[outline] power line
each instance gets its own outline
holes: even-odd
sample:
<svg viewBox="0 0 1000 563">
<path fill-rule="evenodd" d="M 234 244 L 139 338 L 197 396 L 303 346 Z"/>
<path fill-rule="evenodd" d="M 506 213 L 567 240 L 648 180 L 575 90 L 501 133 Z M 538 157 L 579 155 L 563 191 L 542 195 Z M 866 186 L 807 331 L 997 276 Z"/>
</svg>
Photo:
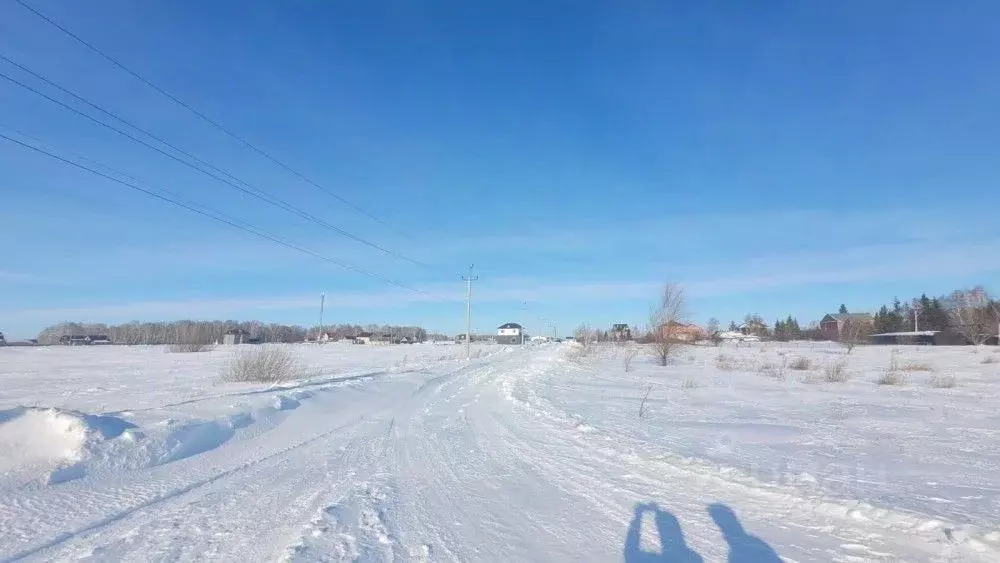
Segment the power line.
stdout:
<svg viewBox="0 0 1000 563">
<path fill-rule="evenodd" d="M 49 157 L 69 165 L 122 185 L 131 189 L 221 223 L 296 251 L 355 272 L 371 277 L 392 285 L 439 300 L 448 301 L 446 299 L 416 288 L 411 287 L 378 274 L 320 254 L 269 234 L 247 223 L 227 218 L 222 214 L 203 206 L 178 200 L 145 188 L 60 156 L 46 150 L 24 142 L 0 132 L 0 138 L 35 152 Z"/>
<path fill-rule="evenodd" d="M 232 179 L 225 178 L 197 166 L 168 152 L 44 93 L 1 72 L 0 77 L 59 106 L 129 139 L 229 186 L 245 194 L 351 239 L 391 256 L 420 266 L 431 268 L 427 264 L 405 256 L 364 239 L 297 208 L 279 198 L 270 195 L 228 172 L 215 166 L 143 129 L 99 106 L 0 54 L 0 58 L 14 65 L 35 77 L 149 137 L 206 167 Z M 239 185 L 232 180 L 244 185 Z"/>
<path fill-rule="evenodd" d="M 155 189 L 162 194 L 166 194 L 179 201 L 191 206 L 200 208 L 219 217 L 261 232 L 265 234 L 273 235 L 239 219 L 219 211 L 208 208 L 187 198 L 181 194 L 161 187 Z M 87 163 L 95 167 L 104 169 L 110 173 L 126 179 L 136 184 L 145 184 L 141 180 L 129 174 L 108 165 L 75 152 L 64 149 L 58 152 L 70 155 L 79 161 Z M 36 137 L 12 127 L 0 125 L 0 127 L 32 141 L 38 145 L 48 146 L 51 151 L 56 151 L 55 147 Z"/>
<path fill-rule="evenodd" d="M 399 235 L 407 236 L 390 225 L 359 206 L 351 202 L 289 166 L 191 106 L 153 83 L 114 58 L 107 54 L 34 8 L 22 0 L 14 0 L 20 5 L 38 17 L 125 72 L 187 110 L 225 134 L 290 173 L 321 191 L 334 198 L 357 212 L 382 225 Z"/>
</svg>

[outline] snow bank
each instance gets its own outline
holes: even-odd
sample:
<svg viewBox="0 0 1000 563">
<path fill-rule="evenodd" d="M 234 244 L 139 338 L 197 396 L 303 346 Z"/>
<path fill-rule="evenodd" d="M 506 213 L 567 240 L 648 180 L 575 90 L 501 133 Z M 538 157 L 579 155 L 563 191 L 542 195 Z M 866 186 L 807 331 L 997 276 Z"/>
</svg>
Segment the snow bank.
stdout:
<svg viewBox="0 0 1000 563">
<path fill-rule="evenodd" d="M 66 470 L 87 456 L 91 448 L 104 441 L 116 438 L 135 425 L 114 416 L 93 415 L 53 408 L 18 407 L 0 412 L 0 475 L 4 475 L 0 483 L 19 487 L 34 482 L 58 482 L 67 476 Z"/>
</svg>

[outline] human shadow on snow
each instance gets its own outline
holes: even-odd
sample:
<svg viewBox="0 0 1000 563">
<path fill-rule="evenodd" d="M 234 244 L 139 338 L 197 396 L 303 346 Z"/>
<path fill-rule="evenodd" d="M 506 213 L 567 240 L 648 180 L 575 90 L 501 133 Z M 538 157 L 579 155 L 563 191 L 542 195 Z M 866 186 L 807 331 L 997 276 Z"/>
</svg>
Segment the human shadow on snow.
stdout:
<svg viewBox="0 0 1000 563">
<path fill-rule="evenodd" d="M 702 563 L 704 558 L 687 546 L 684 535 L 677 518 L 654 503 L 638 503 L 635 507 L 635 512 L 627 533 L 624 551 L 624 563 Z M 728 506 L 716 503 L 708 506 L 707 511 L 721 531 L 729 547 L 728 563 L 781 563 L 781 560 L 773 548 L 761 539 L 746 532 L 735 513 Z M 660 552 L 652 552 L 642 549 L 641 542 L 643 520 L 649 514 L 656 528 L 660 544 Z"/>
<path fill-rule="evenodd" d="M 708 513 L 722 532 L 729 547 L 728 563 L 781 563 L 781 559 L 773 548 L 760 538 L 747 533 L 735 513 L 727 505 L 715 503 L 708 506 Z"/>
<path fill-rule="evenodd" d="M 687 546 L 678 520 L 669 512 L 662 510 L 654 503 L 638 503 L 635 507 L 635 512 L 626 536 L 624 555 L 625 563 L 702 563 L 703 558 Z M 642 549 L 641 542 L 643 520 L 647 513 L 651 515 L 657 529 L 660 545 L 660 552 L 650 552 Z"/>
</svg>

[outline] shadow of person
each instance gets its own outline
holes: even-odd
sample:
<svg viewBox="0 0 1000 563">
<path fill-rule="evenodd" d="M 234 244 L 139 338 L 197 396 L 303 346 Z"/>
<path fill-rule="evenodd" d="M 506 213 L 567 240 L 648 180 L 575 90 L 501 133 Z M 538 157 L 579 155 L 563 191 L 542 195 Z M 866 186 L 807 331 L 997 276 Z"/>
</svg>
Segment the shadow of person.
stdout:
<svg viewBox="0 0 1000 563">
<path fill-rule="evenodd" d="M 781 559 L 775 551 L 763 540 L 746 532 L 735 513 L 728 506 L 721 504 L 713 504 L 708 506 L 708 512 L 716 524 L 720 528 L 729 547 L 728 563 L 781 563 Z"/>
<path fill-rule="evenodd" d="M 687 546 L 679 522 L 671 513 L 662 510 L 654 503 L 638 503 L 635 507 L 635 513 L 626 535 L 624 554 L 624 563 L 702 563 L 703 558 Z M 659 538 L 660 546 L 660 553 L 642 550 L 641 541 L 643 520 L 647 513 L 653 517 Z"/>
</svg>

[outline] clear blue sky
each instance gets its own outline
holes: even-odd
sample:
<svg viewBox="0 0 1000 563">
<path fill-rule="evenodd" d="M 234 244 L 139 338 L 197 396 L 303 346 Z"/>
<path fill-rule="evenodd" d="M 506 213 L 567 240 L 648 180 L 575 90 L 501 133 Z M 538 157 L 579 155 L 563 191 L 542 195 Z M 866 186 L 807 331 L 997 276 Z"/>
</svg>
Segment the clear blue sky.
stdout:
<svg viewBox="0 0 1000 563">
<path fill-rule="evenodd" d="M 314 324 L 320 291 L 328 292 L 327 321 L 413 323 L 453 333 L 464 327 L 464 287 L 458 278 L 470 262 L 478 266 L 474 325 L 481 331 L 514 319 L 534 330 L 547 318 L 565 334 L 579 323 L 643 322 L 662 282 L 679 281 L 689 290 L 692 320 L 798 316 L 804 324 L 845 302 L 853 310 L 871 309 L 888 300 L 980 283 L 999 291 L 1000 74 L 1000 4 L 991 1 L 703 2 L 468 2 L 176 1 L 166 2 L 29 0 L 31 4 L 154 82 L 307 175 L 392 225 L 394 233 L 264 160 L 42 22 L 14 2 L 0 2 L 0 52 L 242 178 L 346 230 L 431 266 L 421 267 L 387 256 L 254 200 L 0 80 L 0 125 L 38 137 L 61 151 L 80 153 L 327 255 L 446 298 L 437 302 L 246 235 L 0 141 L 0 330 L 24 338 L 61 319 L 100 322 L 186 318 L 232 318 Z M 0 71 L 63 98 L 1 60 Z"/>
</svg>

